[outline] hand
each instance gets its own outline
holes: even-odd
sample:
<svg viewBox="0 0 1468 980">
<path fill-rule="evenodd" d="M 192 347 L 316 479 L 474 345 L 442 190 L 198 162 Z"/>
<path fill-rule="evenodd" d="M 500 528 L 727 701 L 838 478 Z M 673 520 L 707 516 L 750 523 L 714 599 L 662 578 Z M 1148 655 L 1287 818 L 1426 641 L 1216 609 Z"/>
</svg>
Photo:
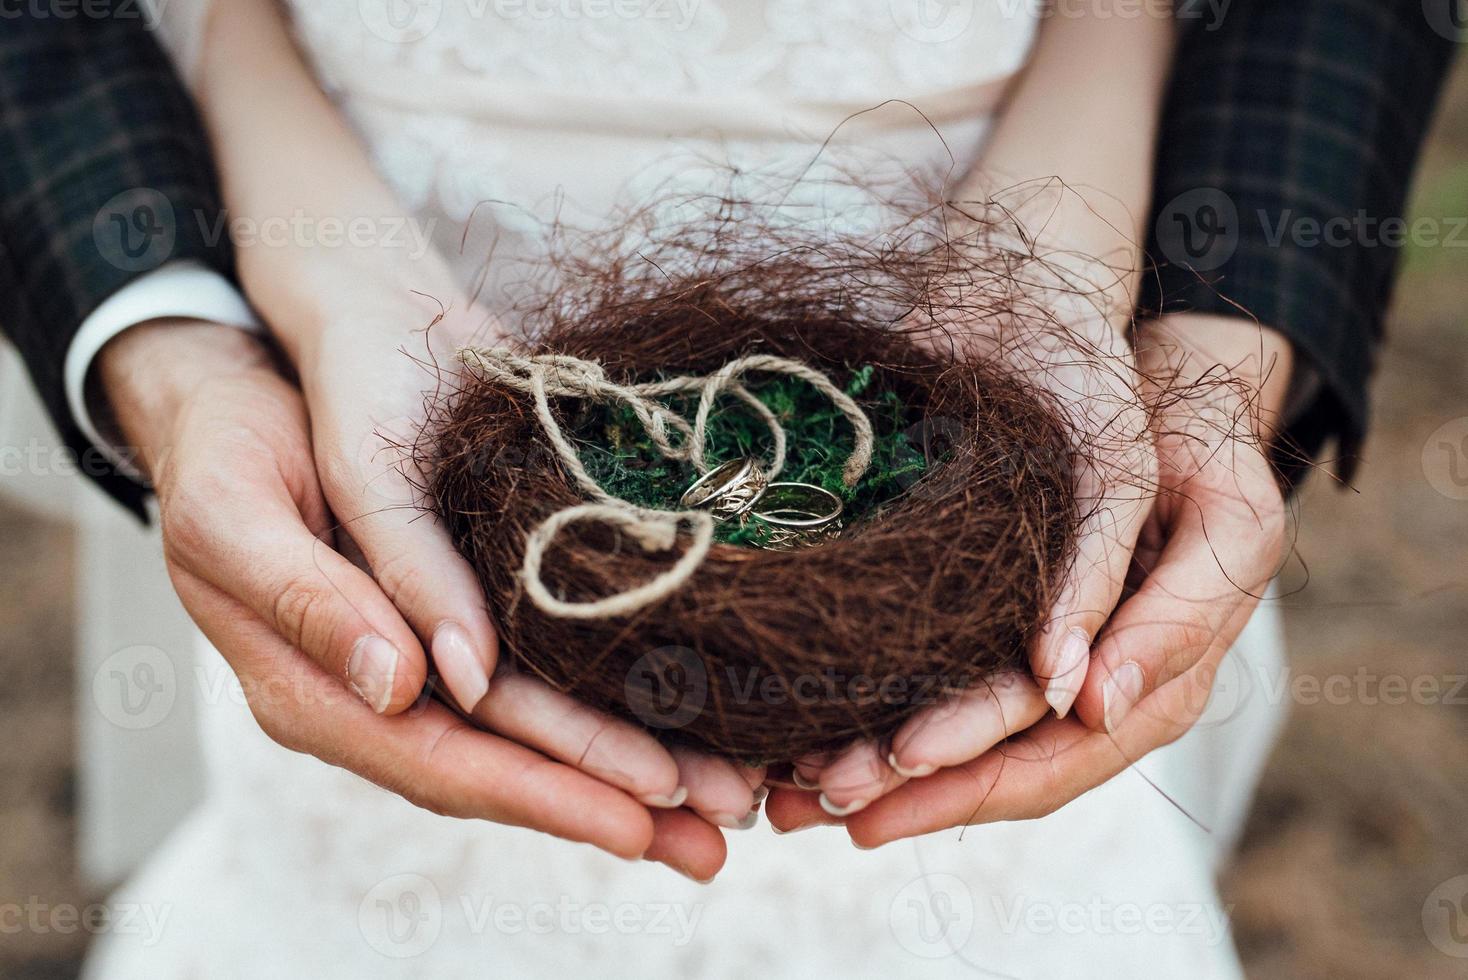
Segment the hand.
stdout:
<svg viewBox="0 0 1468 980">
<path fill-rule="evenodd" d="M 302 397 L 273 370 L 264 348 L 238 330 L 193 322 L 159 322 L 133 328 L 109 344 L 99 357 L 99 376 L 125 438 L 138 448 L 158 491 L 167 568 L 187 610 L 236 671 L 257 721 L 277 743 L 347 768 L 434 812 L 532 827 L 568 839 L 589 842 L 621 857 L 658 859 L 701 880 L 711 877 L 725 859 L 722 835 L 701 818 L 683 810 L 650 810 L 635 800 L 673 796 L 681 783 L 677 763 L 657 742 L 629 724 L 605 718 L 527 677 L 499 676 L 470 709 L 493 733 L 476 729 L 444 706 L 427 700 L 414 706 L 425 663 L 414 633 L 372 578 L 334 550 L 333 520 L 317 480 Z M 416 668 L 413 682 L 400 673 L 392 696 L 379 712 L 342 686 L 356 652 L 369 643 L 390 643 Z M 749 806 L 744 782 L 731 806 Z M 726 803 L 705 787 L 706 806 Z"/>
<path fill-rule="evenodd" d="M 455 698 L 482 723 L 509 736 L 559 727 L 562 739 L 592 738 L 607 719 L 538 684 L 541 694 L 528 695 L 529 679 L 495 666 L 495 636 L 479 579 L 421 493 L 424 476 L 399 445 L 411 445 L 427 424 L 427 405 L 437 385 L 449 390 L 460 381 L 456 350 L 469 343 L 493 343 L 503 337 L 494 318 L 467 302 L 442 266 L 431 256 L 409 266 L 380 264 L 374 255 L 316 254 L 298 256 L 296 272 L 313 285 L 312 296 L 339 296 L 329 318 L 296 312 L 266 298 L 261 311 L 276 325 L 300 377 L 310 417 L 311 443 L 324 497 L 340 523 L 338 535 L 360 550 L 376 582 L 424 644 Z M 744 825 L 762 776 L 723 761 L 680 751 L 669 754 L 644 734 L 645 755 L 656 751 L 665 763 L 638 798 L 656 809 L 685 805 L 716 825 L 733 828 Z M 406 636 L 397 648 L 394 695 L 368 701 L 377 710 L 393 709 L 417 696 L 427 667 L 420 647 Z M 590 764 L 601 777 L 632 792 L 639 788 L 615 768 L 622 756 L 618 744 L 602 739 Z M 276 258 L 256 252 L 243 255 L 241 268 L 258 277 L 259 262 Z M 576 762 L 577 754 L 558 756 Z"/>
<path fill-rule="evenodd" d="M 1051 593 L 1046 625 L 1030 643 L 1030 676 L 1000 676 L 916 713 L 886 744 L 864 741 L 829 759 L 797 759 L 796 774 L 804 785 L 818 785 L 823 806 L 836 817 L 854 813 L 907 780 L 971 760 L 1007 735 L 1034 723 L 1050 708 L 1063 717 L 1081 692 L 1089 664 L 1091 643 L 1120 597 L 1133 550 L 1157 490 L 1156 461 L 1142 384 L 1124 329 L 1129 318 L 1115 312 L 1132 306 L 1127 292 L 1113 284 L 1129 280 L 1101 261 L 1061 256 L 1014 274 L 1026 279 L 1035 299 L 1015 298 L 1002 316 L 972 317 L 960 308 L 951 314 L 950 334 L 969 356 L 1005 361 L 1019 375 L 1051 395 L 1072 430 L 1076 496 L 1080 517 L 1073 560 L 1064 579 Z"/>
<path fill-rule="evenodd" d="M 1281 561 L 1285 536 L 1284 503 L 1266 454 L 1267 437 L 1288 385 L 1292 352 L 1283 337 L 1238 319 L 1179 315 L 1138 329 L 1137 346 L 1146 395 L 1157 402 L 1153 425 L 1159 461 L 1158 492 L 1131 563 L 1128 597 L 1106 623 L 1072 717 L 1042 721 L 1047 706 L 1036 683 L 1017 675 L 966 696 L 945 710 L 944 724 L 956 733 L 970 759 L 908 782 L 845 822 L 854 839 L 868 846 L 965 823 L 1041 816 L 1052 811 L 1187 731 L 1206 705 L 1217 665 L 1235 641 Z M 767 812 L 777 827 L 805 826 L 830 820 L 812 796 L 785 791 L 772 795 Z M 1198 382 L 1185 398 L 1166 397 L 1192 382 Z"/>
<path fill-rule="evenodd" d="M 454 348 L 489 331 L 491 325 L 471 308 L 465 284 L 431 245 L 433 222 L 422 225 L 405 213 L 349 127 L 303 63 L 279 5 L 267 2 L 216 4 L 205 30 L 195 94 L 210 130 L 230 214 L 265 225 L 297 216 L 340 221 L 354 230 L 343 239 L 309 235 L 236 242 L 237 269 L 247 293 L 295 368 L 309 413 L 310 441 L 321 498 L 340 523 L 336 542 L 365 560 L 373 582 L 404 622 L 382 643 L 334 654 L 333 667 L 345 671 L 370 707 L 381 716 L 398 712 L 416 697 L 426 674 L 425 646 L 455 699 L 492 727 L 546 732 L 561 723 L 558 751 L 586 736 L 596 748 L 601 719 L 559 699 L 494 697 L 498 660 L 495 634 L 478 580 L 417 488 L 423 477 L 391 442 L 413 442 L 424 427 L 426 397 L 455 370 Z M 751 808 L 758 775 L 717 760 L 674 758 L 643 735 L 645 764 L 660 752 L 658 767 L 635 770 L 609 749 L 601 756 L 606 776 L 650 806 L 667 809 L 682 801 L 712 822 L 740 824 Z M 687 813 L 656 815 L 658 822 L 686 824 Z M 576 802 L 544 800 L 558 811 Z"/>
</svg>

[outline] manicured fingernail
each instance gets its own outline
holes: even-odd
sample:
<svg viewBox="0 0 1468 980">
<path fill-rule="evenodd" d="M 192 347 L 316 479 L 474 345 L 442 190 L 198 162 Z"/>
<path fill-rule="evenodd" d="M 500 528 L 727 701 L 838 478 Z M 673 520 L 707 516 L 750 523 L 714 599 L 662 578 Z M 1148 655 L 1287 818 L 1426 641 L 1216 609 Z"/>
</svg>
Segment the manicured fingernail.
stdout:
<svg viewBox="0 0 1468 980">
<path fill-rule="evenodd" d="M 769 787 L 762 784 L 753 790 L 753 805 L 757 807 L 761 803 L 768 797 L 769 791 Z"/>
<path fill-rule="evenodd" d="M 704 885 L 710 884 L 714 880 L 713 876 L 705 878 L 699 878 L 691 872 L 673 865 L 668 865 L 674 870 L 685 877 L 699 884 Z"/>
<path fill-rule="evenodd" d="M 863 809 L 869 804 L 870 800 L 864 799 L 856 799 L 843 806 L 836 805 L 827 797 L 825 793 L 821 793 L 819 797 L 819 804 L 824 811 L 835 817 L 842 817 L 853 814 Z"/>
<path fill-rule="evenodd" d="M 875 850 L 878 845 L 864 845 L 852 839 L 852 843 L 855 848 L 859 850 L 866 851 Z"/>
<path fill-rule="evenodd" d="M 735 830 L 748 830 L 755 826 L 758 820 L 759 813 L 758 809 L 753 809 L 742 815 L 725 813 L 711 814 L 710 819 L 720 826 Z"/>
<path fill-rule="evenodd" d="M 1103 687 L 1103 714 L 1105 727 L 1108 733 L 1114 733 L 1133 707 L 1140 696 L 1144 681 L 1143 673 L 1139 665 L 1133 661 L 1126 661 L 1115 670 L 1107 679 Z"/>
<path fill-rule="evenodd" d="M 688 797 L 688 788 L 680 785 L 672 794 L 649 794 L 639 798 L 647 806 L 670 809 L 680 807 Z"/>
<path fill-rule="evenodd" d="M 1059 718 L 1064 718 L 1076 700 L 1085 677 L 1084 667 L 1089 662 L 1090 650 L 1090 637 L 1080 628 L 1071 628 L 1061 645 L 1053 663 L 1050 676 L 1044 679 L 1045 697 Z"/>
<path fill-rule="evenodd" d="M 819 789 L 819 783 L 810 781 L 804 778 L 798 770 L 792 770 L 792 780 L 799 789 L 810 791 Z"/>
<path fill-rule="evenodd" d="M 431 644 L 431 655 L 439 673 L 461 707 L 470 713 L 488 691 L 489 679 L 485 666 L 476 654 L 468 632 L 456 622 L 449 621 L 440 625 L 434 633 Z"/>
<path fill-rule="evenodd" d="M 910 768 L 905 768 L 899 764 L 894 751 L 887 756 L 888 765 L 900 775 L 906 778 L 920 778 L 930 775 L 938 768 L 930 764 L 920 764 Z"/>
<path fill-rule="evenodd" d="M 806 823 L 783 829 L 771 823 L 771 828 L 776 835 L 783 835 L 796 832 L 807 829 L 811 827 L 819 826 L 822 824 L 818 823 Z"/>
<path fill-rule="evenodd" d="M 349 659 L 347 667 L 347 679 L 350 689 L 359 696 L 377 713 L 385 711 L 392 697 L 396 667 L 399 659 L 399 652 L 389 641 L 374 635 L 369 635 L 358 641 Z"/>
</svg>

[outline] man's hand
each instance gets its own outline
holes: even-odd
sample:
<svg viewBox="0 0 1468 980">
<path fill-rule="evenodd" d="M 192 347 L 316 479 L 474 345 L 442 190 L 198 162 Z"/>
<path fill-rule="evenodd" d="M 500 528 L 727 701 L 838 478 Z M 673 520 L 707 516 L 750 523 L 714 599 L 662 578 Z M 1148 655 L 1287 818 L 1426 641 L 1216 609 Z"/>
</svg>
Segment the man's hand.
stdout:
<svg viewBox="0 0 1468 980">
<path fill-rule="evenodd" d="M 1144 397 L 1152 403 L 1158 494 L 1143 526 L 1127 577 L 1128 594 L 1100 632 L 1071 717 L 1039 722 L 1050 707 L 1039 685 L 1024 675 L 998 678 L 914 719 L 925 744 L 940 731 L 949 760 L 913 779 L 894 769 L 880 788 L 887 794 L 845 820 L 855 841 L 871 845 L 964 823 L 1040 816 L 1050 812 L 1187 731 L 1206 705 L 1216 667 L 1242 630 L 1284 555 L 1285 505 L 1267 458 L 1268 434 L 1286 396 L 1292 352 L 1279 334 L 1233 318 L 1179 316 L 1138 328 L 1136 344 Z M 778 827 L 806 826 L 832 819 L 812 795 L 785 790 L 772 796 L 767 813 Z M 894 738 L 892 759 L 912 743 L 913 733 L 906 729 Z M 843 770 L 833 764 L 818 776 L 822 788 Z"/>
<path fill-rule="evenodd" d="M 708 809 L 749 807 L 751 789 L 737 772 L 738 792 L 722 793 L 720 781 L 687 788 L 672 755 L 634 726 L 599 715 L 530 678 L 500 674 L 470 699 L 452 691 L 489 731 L 480 731 L 440 704 L 417 700 L 427 672 L 424 652 L 411 626 L 372 578 L 334 549 L 334 520 L 317 478 L 305 408 L 299 393 L 275 372 L 263 347 L 237 330 L 193 322 L 159 322 L 132 328 L 99 355 L 100 380 L 124 437 L 140 451 L 158 492 L 167 567 L 187 610 L 233 667 L 262 728 L 280 744 L 345 767 L 434 812 L 526 826 L 602 848 L 621 857 L 661 860 L 695 878 L 708 879 L 722 866 L 725 850 L 720 832 L 688 810 L 647 808 L 638 799 L 669 806 L 689 793 Z M 389 678 L 360 675 L 363 650 L 382 649 L 397 664 Z"/>
</svg>

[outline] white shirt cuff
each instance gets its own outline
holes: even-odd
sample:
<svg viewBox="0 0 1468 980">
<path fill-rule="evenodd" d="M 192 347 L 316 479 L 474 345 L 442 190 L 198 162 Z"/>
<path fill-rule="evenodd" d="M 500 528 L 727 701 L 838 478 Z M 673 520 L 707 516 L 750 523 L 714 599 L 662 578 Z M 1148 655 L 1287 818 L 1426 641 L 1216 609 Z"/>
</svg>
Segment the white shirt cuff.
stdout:
<svg viewBox="0 0 1468 980">
<path fill-rule="evenodd" d="M 120 473 L 142 483 L 142 477 L 131 458 L 99 433 L 86 401 L 86 381 L 93 361 L 107 342 L 132 327 L 159 318 L 191 318 L 236 327 L 252 332 L 261 332 L 263 328 L 245 300 L 226 278 L 194 259 L 171 262 L 136 279 L 104 301 L 87 317 L 70 343 L 64 362 L 64 387 L 69 409 L 80 430 Z"/>
</svg>

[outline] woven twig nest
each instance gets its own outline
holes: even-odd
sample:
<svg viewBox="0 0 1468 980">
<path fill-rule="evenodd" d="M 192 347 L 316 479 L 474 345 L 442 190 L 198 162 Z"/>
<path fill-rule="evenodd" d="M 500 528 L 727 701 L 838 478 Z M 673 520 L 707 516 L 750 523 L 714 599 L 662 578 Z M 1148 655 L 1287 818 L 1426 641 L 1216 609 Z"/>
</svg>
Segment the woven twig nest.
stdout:
<svg viewBox="0 0 1468 980">
<path fill-rule="evenodd" d="M 1054 399 L 1003 360 L 950 341 L 949 329 L 964 322 L 998 324 L 1007 344 L 1016 330 L 1061 331 L 1042 304 L 1025 300 L 1042 261 L 1022 249 L 987 241 L 982 228 L 962 242 L 950 239 L 944 208 L 918 209 L 903 226 L 858 241 L 787 225 L 766 209 L 717 199 L 687 226 L 669 229 L 655 208 L 600 236 L 556 245 L 517 301 L 511 287 L 501 311 L 523 331 L 523 354 L 559 353 L 599 364 L 607 379 L 624 384 L 711 373 L 741 356 L 769 354 L 800 361 L 840 384 L 860 369 L 868 377 L 863 397 L 903 405 L 909 442 L 926 462 L 914 480 L 848 509 L 841 534 L 812 548 L 773 552 L 726 540 L 714 545 L 688 581 L 666 598 L 630 614 L 591 620 L 548 615 L 527 597 L 521 575 L 527 537 L 552 514 L 586 501 L 548 441 L 529 396 L 468 372 L 454 390 L 434 400 L 417 456 L 430 501 L 479 576 L 507 655 L 520 667 L 591 705 L 649 727 L 663 738 L 747 762 L 779 762 L 845 746 L 858 736 L 886 737 L 923 706 L 1004 670 L 1025 669 L 1027 644 L 1042 627 L 1071 561 L 1080 517 L 1073 480 L 1075 431 Z M 652 554 L 607 525 L 579 524 L 566 527 L 544 554 L 540 581 L 568 602 L 589 602 L 651 580 L 677 561 L 688 541 Z M 584 406 L 569 398 L 551 401 L 559 425 L 570 433 Z M 679 510 L 675 487 L 666 509 Z"/>
<path fill-rule="evenodd" d="M 547 446 L 528 397 L 472 377 L 442 408 L 434 428 L 433 497 L 458 546 L 476 568 L 508 651 L 520 666 L 597 708 L 630 718 L 674 740 L 745 761 L 781 761 L 845 745 L 857 735 L 888 735 L 921 705 L 1024 662 L 1025 645 L 1041 626 L 1072 548 L 1076 519 L 1066 428 L 1048 402 L 1011 372 L 979 360 L 952 360 L 914 332 L 796 307 L 787 320 L 762 307 L 746 310 L 716 282 L 647 296 L 638 311 L 624 307 L 552 326 L 529 349 L 598 361 L 612 378 L 630 382 L 669 373 L 709 373 L 737 356 L 761 351 L 799 359 L 834 376 L 874 364 L 876 389 L 893 391 L 919 417 L 930 466 L 901 495 L 851 519 L 841 535 L 816 547 L 784 553 L 718 543 L 687 584 L 668 599 L 628 616 L 588 621 L 548 616 L 525 599 L 519 578 L 527 535 L 551 513 L 584 500 Z M 595 599 L 650 579 L 678 557 L 674 552 L 647 553 L 603 527 L 569 528 L 545 557 L 546 585 L 569 601 Z"/>
</svg>

